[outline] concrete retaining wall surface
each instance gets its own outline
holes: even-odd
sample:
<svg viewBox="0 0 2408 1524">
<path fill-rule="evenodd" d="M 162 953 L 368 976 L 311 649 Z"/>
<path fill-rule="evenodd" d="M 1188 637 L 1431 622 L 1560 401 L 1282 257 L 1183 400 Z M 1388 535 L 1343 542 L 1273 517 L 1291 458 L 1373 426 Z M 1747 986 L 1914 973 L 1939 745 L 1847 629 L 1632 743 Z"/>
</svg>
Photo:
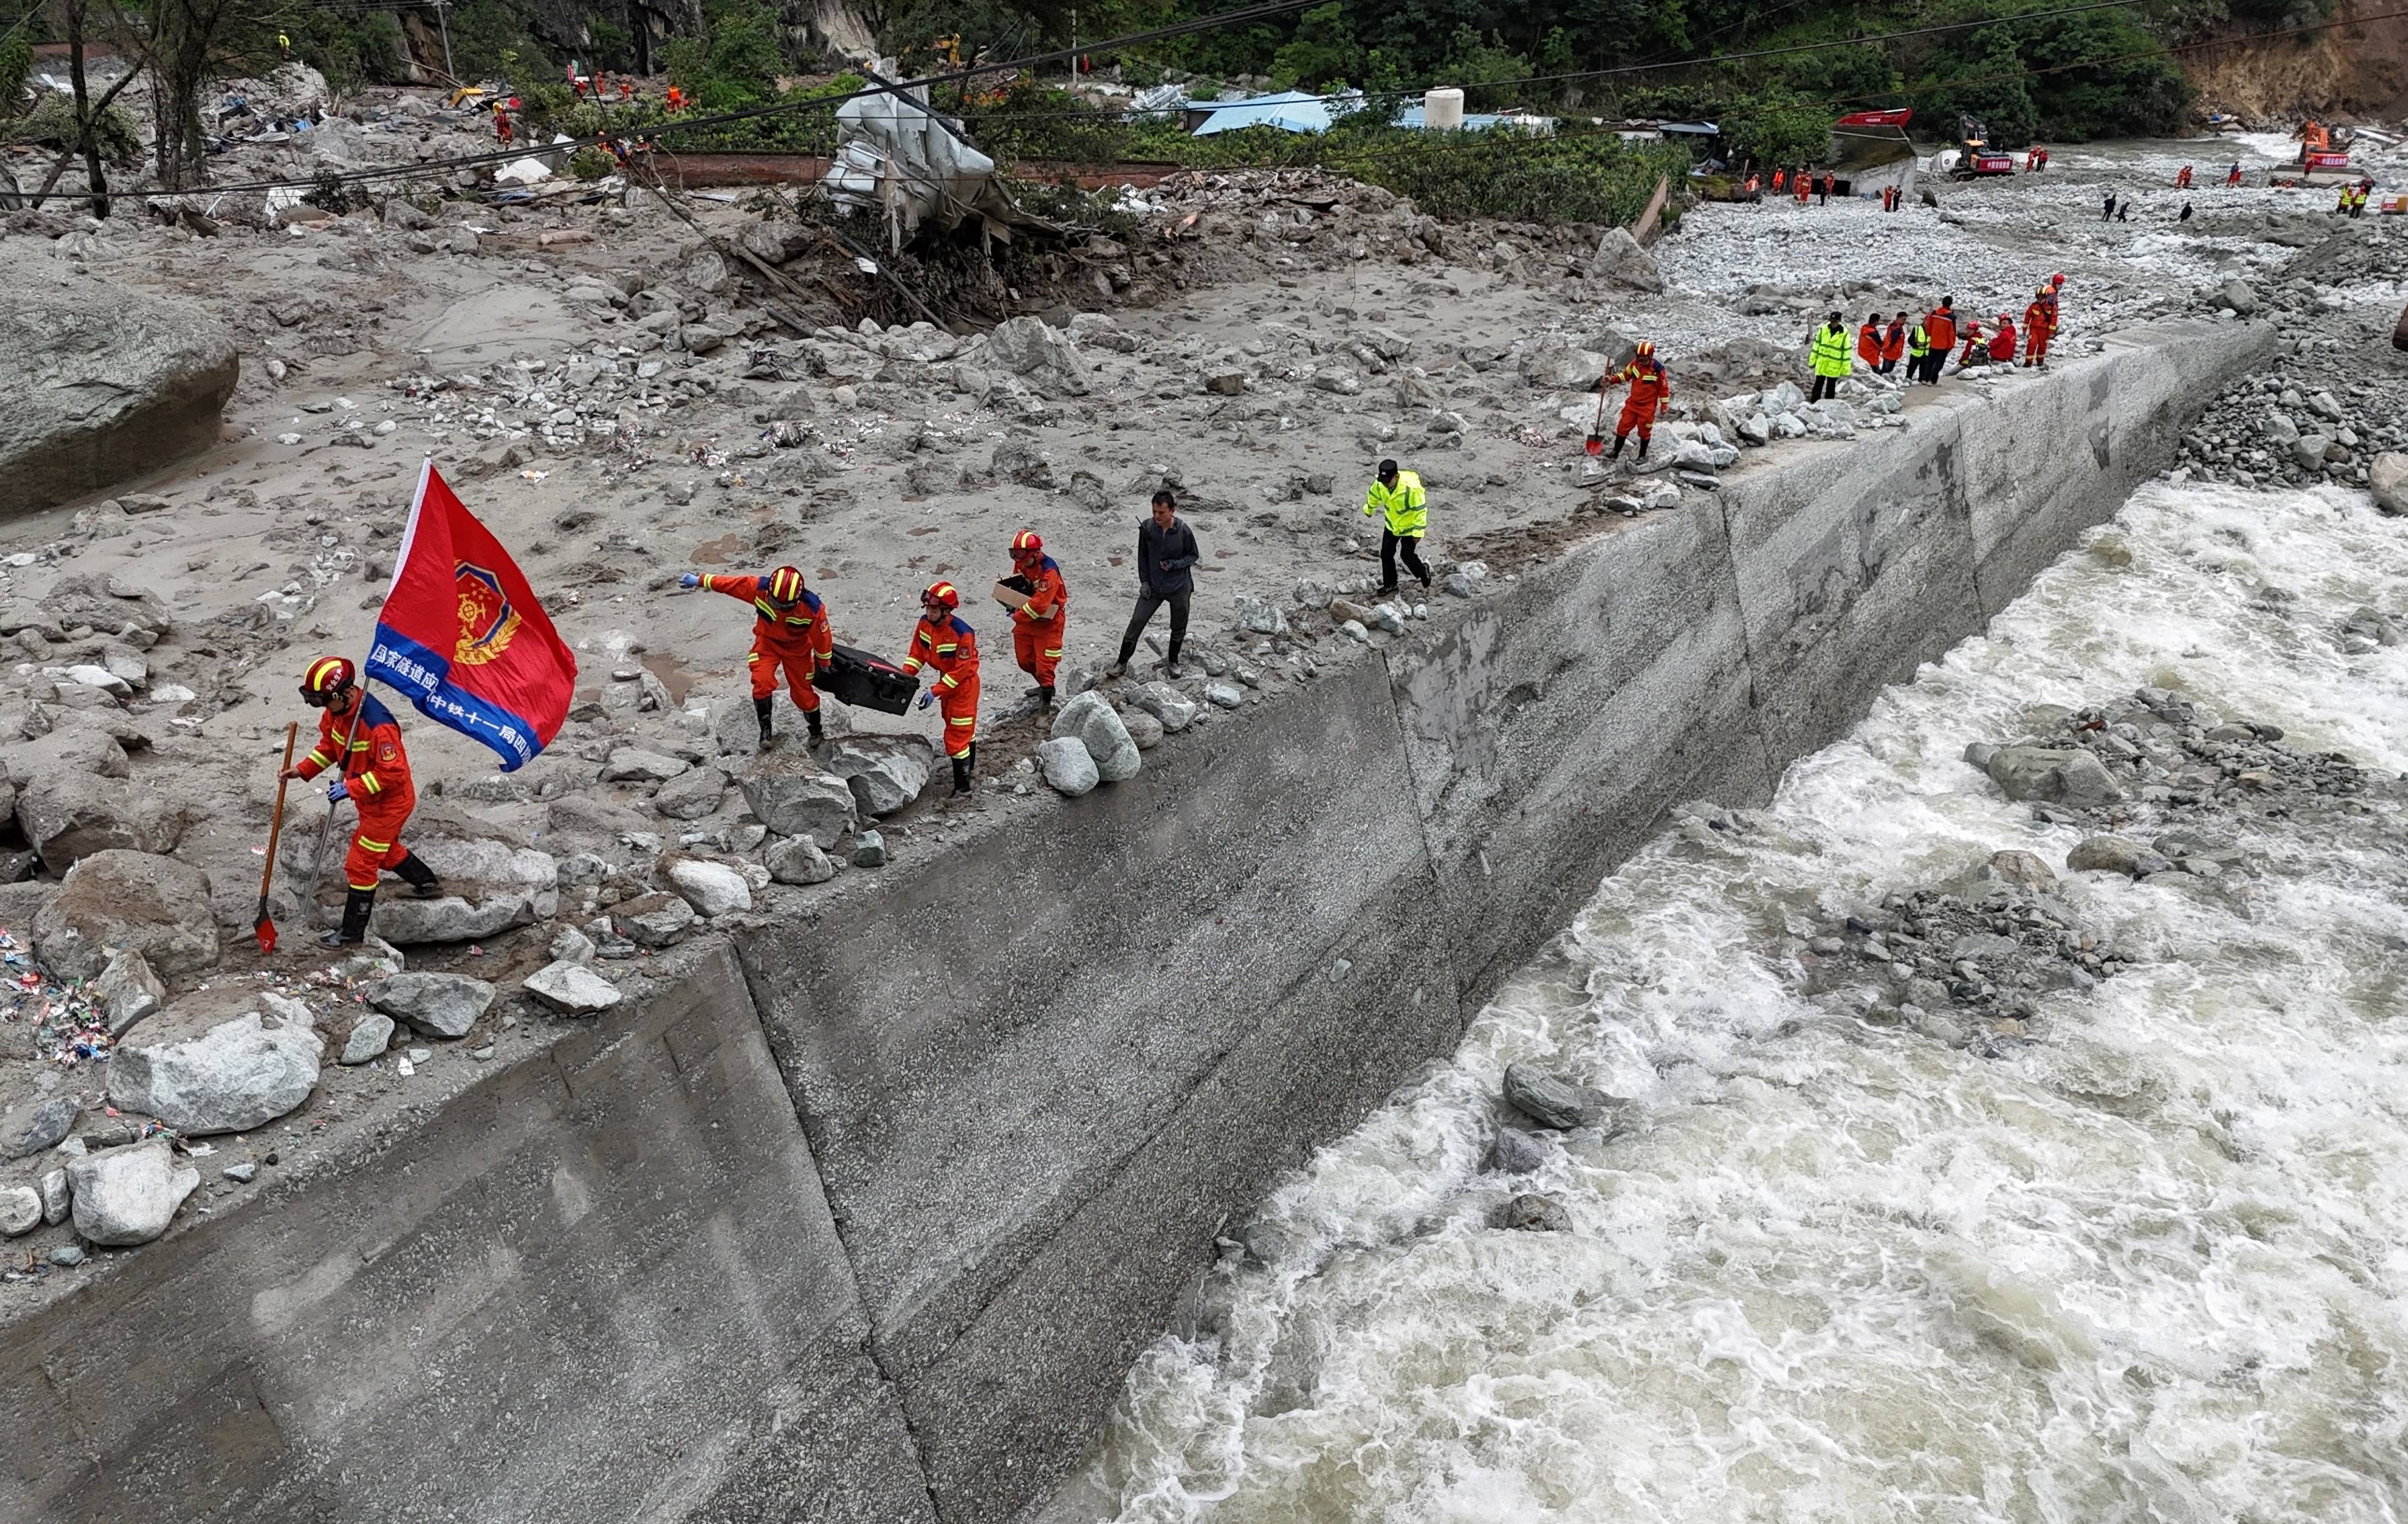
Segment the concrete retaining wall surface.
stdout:
<svg viewBox="0 0 2408 1524">
<path fill-rule="evenodd" d="M 1213 1232 L 1424 1059 L 1451 1050 L 1468 1016 L 1684 798 L 1762 801 L 1786 762 L 1842 735 L 1879 691 L 1972 632 L 2164 459 L 2219 377 L 2272 342 L 2263 330 L 2196 325 L 2141 332 L 1993 401 L 1948 395 L 1902 430 L 1791 451 L 1688 507 L 1604 534 L 1319 683 L 1157 747 L 1140 779 L 1073 802 L 1000 798 L 946 849 L 803 897 L 625 1016 L 497 1073 L 387 1147 L 185 1230 L 0 1335 L 0 1516 L 20 1518 L 1011 1520 L 1072 1468 L 1127 1367 L 1211 1256 Z"/>
</svg>

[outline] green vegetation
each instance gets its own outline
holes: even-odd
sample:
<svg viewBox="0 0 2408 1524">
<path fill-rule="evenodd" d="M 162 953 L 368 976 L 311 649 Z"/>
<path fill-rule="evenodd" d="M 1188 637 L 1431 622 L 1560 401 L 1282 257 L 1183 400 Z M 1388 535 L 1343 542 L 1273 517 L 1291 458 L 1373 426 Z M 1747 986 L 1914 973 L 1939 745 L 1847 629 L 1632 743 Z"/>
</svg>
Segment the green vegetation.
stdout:
<svg viewBox="0 0 2408 1524">
<path fill-rule="evenodd" d="M 47 93 L 33 111 L 8 124 L 8 137 L 18 143 L 43 146 L 65 152 L 78 142 L 74 102 L 62 93 Z M 112 104 L 97 118 L 94 137 L 103 161 L 122 167 L 140 163 L 145 150 L 136 120 L 122 105 Z"/>
</svg>

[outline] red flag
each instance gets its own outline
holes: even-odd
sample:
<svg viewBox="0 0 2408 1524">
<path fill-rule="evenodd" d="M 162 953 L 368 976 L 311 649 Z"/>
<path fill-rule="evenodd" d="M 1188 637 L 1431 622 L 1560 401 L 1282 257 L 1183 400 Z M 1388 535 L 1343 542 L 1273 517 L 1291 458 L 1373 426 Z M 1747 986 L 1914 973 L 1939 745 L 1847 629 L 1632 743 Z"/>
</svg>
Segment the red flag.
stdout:
<svg viewBox="0 0 2408 1524">
<path fill-rule="evenodd" d="M 369 675 L 403 692 L 421 712 L 489 746 L 500 755 L 502 771 L 513 770 L 539 753 L 559 731 L 572 699 L 577 661 L 507 552 L 483 525 L 466 510 L 429 461 L 425 464 L 367 663 Z"/>
</svg>

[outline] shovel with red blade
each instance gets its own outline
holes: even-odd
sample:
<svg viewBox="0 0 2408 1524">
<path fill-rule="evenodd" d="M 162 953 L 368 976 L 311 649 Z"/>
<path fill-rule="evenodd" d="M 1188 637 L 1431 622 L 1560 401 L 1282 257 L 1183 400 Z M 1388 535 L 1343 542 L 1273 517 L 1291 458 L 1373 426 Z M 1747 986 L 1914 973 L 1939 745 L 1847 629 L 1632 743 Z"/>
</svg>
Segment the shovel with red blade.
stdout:
<svg viewBox="0 0 2408 1524">
<path fill-rule="evenodd" d="M 1592 457 L 1602 455 L 1604 447 L 1604 438 L 1602 432 L 1602 423 L 1607 395 L 1605 386 L 1600 382 L 1597 419 L 1584 442 L 1584 452 Z"/>
<path fill-rule="evenodd" d="M 276 862 L 286 795 L 298 726 L 294 723 L 289 726 L 282 765 L 280 770 L 279 788 L 272 814 L 254 931 L 262 956 L 272 955 L 277 942 L 277 933 L 270 914 L 269 895 Z"/>
</svg>

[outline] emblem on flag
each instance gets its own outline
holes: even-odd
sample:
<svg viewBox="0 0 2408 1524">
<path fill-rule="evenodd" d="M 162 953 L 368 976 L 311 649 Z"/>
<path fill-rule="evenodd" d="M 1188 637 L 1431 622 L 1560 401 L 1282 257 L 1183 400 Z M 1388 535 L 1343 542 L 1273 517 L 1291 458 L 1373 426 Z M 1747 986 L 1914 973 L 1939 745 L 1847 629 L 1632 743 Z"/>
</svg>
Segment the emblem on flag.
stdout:
<svg viewBox="0 0 2408 1524">
<path fill-rule="evenodd" d="M 495 573 L 464 561 L 456 567 L 459 605 L 460 635 L 452 658 L 457 662 L 479 666 L 503 655 L 521 622 Z"/>
</svg>

